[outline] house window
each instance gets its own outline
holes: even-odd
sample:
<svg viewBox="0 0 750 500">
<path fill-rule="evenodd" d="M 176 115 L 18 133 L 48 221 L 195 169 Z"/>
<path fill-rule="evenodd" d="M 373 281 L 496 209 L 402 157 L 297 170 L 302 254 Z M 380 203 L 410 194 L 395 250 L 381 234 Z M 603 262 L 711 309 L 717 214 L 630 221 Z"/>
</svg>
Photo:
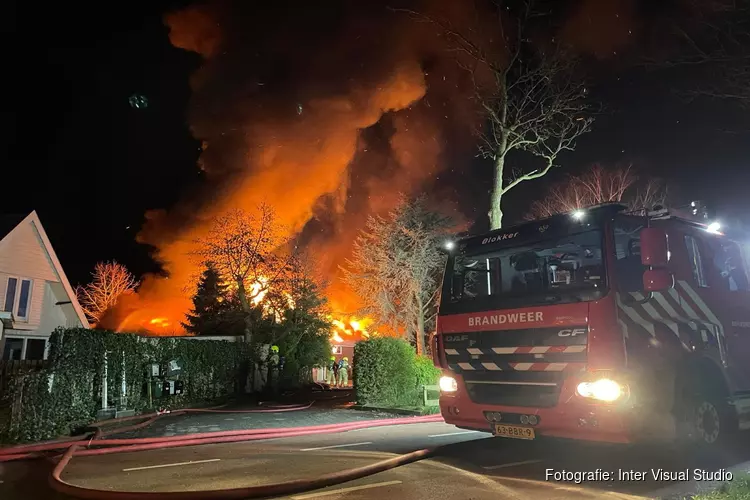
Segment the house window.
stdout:
<svg viewBox="0 0 750 500">
<path fill-rule="evenodd" d="M 3 353 L 3 360 L 9 361 L 18 360 L 22 360 L 24 339 L 18 338 L 6 338 Z"/>
<path fill-rule="evenodd" d="M 26 360 L 43 360 L 45 356 L 46 346 L 46 340 L 42 339 L 27 339 L 27 343 L 25 357 Z"/>
<path fill-rule="evenodd" d="M 47 347 L 47 340 L 42 338 L 24 338 L 6 337 L 4 343 L 3 356 L 3 360 L 9 361 L 20 360 L 41 360 L 45 359 Z"/>
<path fill-rule="evenodd" d="M 32 280 L 28 279 L 21 279 L 13 277 L 9 277 L 7 282 L 4 306 L 4 311 L 13 313 L 16 319 L 23 320 L 28 320 L 31 296 L 32 284 Z"/>
<path fill-rule="evenodd" d="M 3 310 L 6 312 L 13 312 L 14 308 L 17 286 L 18 278 L 9 277 L 7 283 L 4 308 Z"/>
<path fill-rule="evenodd" d="M 343 353 L 343 346 L 339 345 L 332 347 L 332 352 L 333 354 L 337 354 L 339 355 Z"/>
<path fill-rule="evenodd" d="M 686 234 L 685 239 L 687 250 L 691 265 L 694 279 L 697 285 L 701 287 L 707 287 L 708 285 L 706 279 L 699 245 L 697 240 L 692 236 Z"/>
</svg>

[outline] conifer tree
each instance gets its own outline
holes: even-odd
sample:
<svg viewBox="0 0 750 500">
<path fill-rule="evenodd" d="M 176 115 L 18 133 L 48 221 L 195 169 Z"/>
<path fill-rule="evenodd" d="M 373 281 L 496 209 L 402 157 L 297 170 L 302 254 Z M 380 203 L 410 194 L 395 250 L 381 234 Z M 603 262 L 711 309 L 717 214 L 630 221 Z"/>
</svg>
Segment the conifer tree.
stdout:
<svg viewBox="0 0 750 500">
<path fill-rule="evenodd" d="M 213 264 L 208 263 L 200 279 L 196 293 L 192 300 L 193 308 L 186 316 L 187 321 L 182 323 L 183 327 L 190 333 L 197 335 L 214 333 L 228 335 L 237 334 L 237 307 L 229 292 L 227 285 L 223 283 L 221 277 Z M 242 326 L 240 317 L 240 333 L 241 335 Z"/>
</svg>

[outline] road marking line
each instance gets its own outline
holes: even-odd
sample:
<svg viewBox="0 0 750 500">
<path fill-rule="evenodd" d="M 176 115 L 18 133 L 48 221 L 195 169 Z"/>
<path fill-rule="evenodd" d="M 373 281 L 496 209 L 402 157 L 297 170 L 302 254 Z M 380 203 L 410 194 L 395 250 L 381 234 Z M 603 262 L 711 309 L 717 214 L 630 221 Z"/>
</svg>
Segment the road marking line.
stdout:
<svg viewBox="0 0 750 500">
<path fill-rule="evenodd" d="M 479 431 L 462 431 L 458 432 L 446 433 L 442 434 L 428 435 L 427 437 L 431 438 L 442 437 L 460 435 L 468 434 L 472 433 L 476 433 Z"/>
<path fill-rule="evenodd" d="M 372 444 L 372 442 L 361 442 L 359 443 L 345 444 L 328 446 L 311 448 L 302 449 L 299 451 L 313 451 L 337 448 L 356 446 Z"/>
<path fill-rule="evenodd" d="M 504 464 L 489 466 L 482 466 L 483 469 L 488 470 L 493 470 L 503 468 L 512 467 L 529 464 L 538 463 L 543 461 L 540 459 L 535 459 L 533 460 L 529 460 L 523 461 Z"/>
<path fill-rule="evenodd" d="M 216 459 L 211 459 L 192 461 L 176 463 L 169 464 L 165 464 L 150 466 L 139 467 L 123 469 L 123 472 L 135 471 L 151 469 L 171 467 L 176 466 L 196 464 L 205 463 L 216 462 L 222 459 L 214 458 Z"/>
<path fill-rule="evenodd" d="M 300 500 L 325 496 L 350 492 L 387 486 L 402 484 L 402 481 L 396 480 L 384 482 L 364 485 L 319 492 L 290 497 L 294 500 Z"/>
</svg>

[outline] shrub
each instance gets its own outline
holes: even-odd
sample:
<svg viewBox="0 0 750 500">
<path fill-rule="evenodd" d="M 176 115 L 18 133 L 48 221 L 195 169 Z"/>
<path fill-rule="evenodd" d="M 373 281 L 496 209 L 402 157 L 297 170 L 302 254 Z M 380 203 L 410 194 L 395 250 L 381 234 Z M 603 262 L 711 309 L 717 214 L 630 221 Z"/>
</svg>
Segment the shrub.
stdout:
<svg viewBox="0 0 750 500">
<path fill-rule="evenodd" d="M 426 356 L 417 356 L 412 346 L 405 340 L 385 337 L 372 339 L 358 343 L 355 347 L 354 364 L 354 384 L 358 404 L 381 404 L 387 406 L 419 406 L 423 405 L 421 385 L 436 385 L 442 372 L 434 365 L 432 359 Z"/>
<path fill-rule="evenodd" d="M 415 356 L 414 365 L 415 363 L 416 377 L 416 383 L 418 388 L 424 385 L 437 385 L 441 375 L 440 369 L 435 366 L 431 357 L 425 356 Z"/>
<path fill-rule="evenodd" d="M 385 337 L 380 337 L 356 343 L 354 354 L 354 386 L 358 404 L 380 404 L 392 406 L 413 404 L 416 396 L 415 382 L 417 377 L 413 349 L 406 341 L 400 339 Z"/>
</svg>

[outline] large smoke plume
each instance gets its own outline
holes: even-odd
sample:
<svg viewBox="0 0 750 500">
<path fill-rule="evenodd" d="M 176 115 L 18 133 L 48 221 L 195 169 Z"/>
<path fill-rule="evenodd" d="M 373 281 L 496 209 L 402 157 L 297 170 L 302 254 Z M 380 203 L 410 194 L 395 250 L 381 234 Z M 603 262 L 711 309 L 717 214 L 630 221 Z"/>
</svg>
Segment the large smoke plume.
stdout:
<svg viewBox="0 0 750 500">
<path fill-rule="evenodd" d="M 390 210 L 401 192 L 408 194 L 427 188 L 445 165 L 445 146 L 448 140 L 470 147 L 468 121 L 473 118 L 461 89 L 460 72 L 446 55 L 433 26 L 420 26 L 406 15 L 386 9 L 381 2 L 338 2 L 268 2 L 220 1 L 196 5 L 165 15 L 172 45 L 202 55 L 202 64 L 191 79 L 192 95 L 188 117 L 193 135 L 204 143 L 199 165 L 208 179 L 199 196 L 193 195 L 169 211 L 151 212 L 138 240 L 153 245 L 170 278 L 146 277 L 138 296 L 128 300 L 109 321 L 130 329 L 156 317 L 169 317 L 169 330 L 175 327 L 190 304 L 185 288 L 196 269 L 187 256 L 195 239 L 204 232 L 212 217 L 230 208 L 254 209 L 261 200 L 274 206 L 281 222 L 309 248 L 331 280 L 334 307 L 349 309 L 356 307 L 336 285 L 336 268 L 348 254 L 352 242 L 367 215 Z"/>
</svg>

